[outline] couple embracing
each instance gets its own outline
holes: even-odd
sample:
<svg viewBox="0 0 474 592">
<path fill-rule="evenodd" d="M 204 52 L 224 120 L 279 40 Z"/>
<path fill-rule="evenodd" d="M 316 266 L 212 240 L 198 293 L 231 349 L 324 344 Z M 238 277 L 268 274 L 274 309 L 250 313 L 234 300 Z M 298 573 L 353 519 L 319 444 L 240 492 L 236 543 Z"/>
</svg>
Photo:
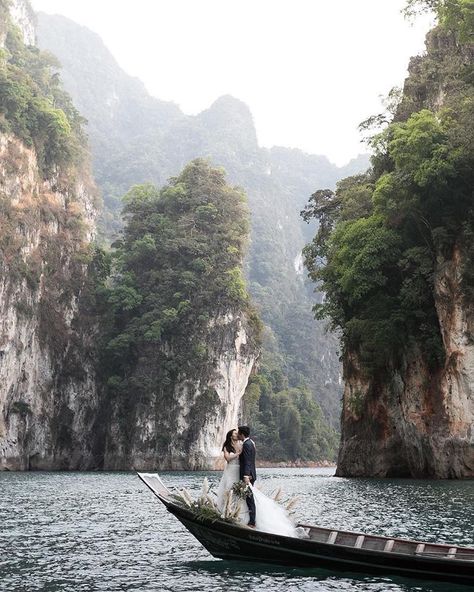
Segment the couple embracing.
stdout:
<svg viewBox="0 0 474 592">
<path fill-rule="evenodd" d="M 217 505 L 222 512 L 225 501 L 225 497 L 236 482 L 242 481 L 248 485 L 253 485 L 256 479 L 255 454 L 255 443 L 250 438 L 250 429 L 246 426 L 238 426 L 240 428 L 231 430 L 227 434 L 222 450 L 227 463 L 223 473 L 217 494 Z M 252 490 L 252 494 L 246 497 L 248 516 L 247 525 L 253 528 L 256 526 L 256 509 L 254 496 Z M 240 516 L 241 522 L 244 517 L 245 512 L 241 511 Z"/>
<path fill-rule="evenodd" d="M 283 507 L 257 489 L 253 486 L 257 478 L 255 463 L 256 451 L 254 442 L 250 437 L 250 429 L 246 426 L 241 426 L 237 429 L 233 429 L 228 432 L 222 449 L 226 465 L 220 481 L 217 493 L 217 505 L 220 511 L 224 510 L 226 500 L 235 483 L 242 481 L 250 487 L 252 493 L 245 498 L 246 504 L 241 499 L 238 519 L 240 523 L 249 527 L 286 536 L 297 536 L 295 527 Z"/>
</svg>

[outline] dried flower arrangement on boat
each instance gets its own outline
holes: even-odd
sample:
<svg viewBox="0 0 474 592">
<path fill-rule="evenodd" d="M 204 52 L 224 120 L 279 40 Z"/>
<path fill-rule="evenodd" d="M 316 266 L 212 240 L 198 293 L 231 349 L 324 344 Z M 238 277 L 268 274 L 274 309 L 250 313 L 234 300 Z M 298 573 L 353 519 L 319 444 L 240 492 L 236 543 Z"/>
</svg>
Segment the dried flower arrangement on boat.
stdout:
<svg viewBox="0 0 474 592">
<path fill-rule="evenodd" d="M 193 512 L 199 521 L 210 520 L 213 522 L 220 520 L 234 524 L 238 524 L 239 505 L 233 500 L 232 492 L 228 492 L 223 512 L 221 513 L 217 507 L 214 499 L 211 494 L 211 490 L 207 478 L 205 478 L 203 484 L 201 492 L 197 500 L 193 499 L 188 490 L 184 488 L 171 496 L 175 503 Z"/>
<path fill-rule="evenodd" d="M 195 501 L 188 490 L 184 488 L 171 495 L 174 502 L 180 506 L 193 512 L 198 520 L 223 521 L 233 524 L 239 524 L 239 516 L 241 509 L 241 505 L 246 498 L 252 494 L 251 488 L 245 483 L 241 481 L 235 483 L 231 489 L 225 495 L 224 506 L 222 512 L 217 507 L 215 498 L 211 491 L 207 478 L 204 478 L 203 485 L 199 496 Z M 281 502 L 282 491 L 279 487 L 272 498 L 277 502 L 282 504 L 289 513 L 293 513 L 299 498 L 295 497 Z"/>
</svg>

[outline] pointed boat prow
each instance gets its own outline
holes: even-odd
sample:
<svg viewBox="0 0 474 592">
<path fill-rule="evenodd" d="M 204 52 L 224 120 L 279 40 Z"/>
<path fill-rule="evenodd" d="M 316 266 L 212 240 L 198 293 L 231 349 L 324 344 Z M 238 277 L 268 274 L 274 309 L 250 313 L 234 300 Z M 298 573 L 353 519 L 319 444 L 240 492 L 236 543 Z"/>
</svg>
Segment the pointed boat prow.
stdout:
<svg viewBox="0 0 474 592">
<path fill-rule="evenodd" d="M 170 490 L 166 487 L 157 473 L 141 473 L 136 471 L 137 475 L 158 498 L 163 502 L 169 501 L 170 496 L 171 494 Z"/>
</svg>

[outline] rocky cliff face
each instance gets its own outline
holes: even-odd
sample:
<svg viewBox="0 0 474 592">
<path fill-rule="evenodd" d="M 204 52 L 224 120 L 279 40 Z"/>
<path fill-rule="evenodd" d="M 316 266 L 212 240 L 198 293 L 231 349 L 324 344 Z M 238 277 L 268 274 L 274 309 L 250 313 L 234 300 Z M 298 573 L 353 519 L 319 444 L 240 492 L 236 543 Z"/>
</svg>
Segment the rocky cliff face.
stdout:
<svg viewBox="0 0 474 592">
<path fill-rule="evenodd" d="M 458 230 L 454 244 L 448 249 L 437 248 L 435 255 L 432 289 L 437 320 L 444 350 L 444 361 L 434 369 L 427 364 L 426 355 L 415 338 L 406 346 L 404 355 L 384 376 L 369 378 L 355 351 L 347 351 L 344 361 L 345 384 L 342 421 L 342 443 L 339 455 L 337 474 L 341 476 L 403 476 L 449 478 L 474 478 L 474 303 L 471 290 L 466 288 L 466 272 L 472 265 L 472 238 L 470 234 L 473 201 L 462 213 L 463 219 L 457 222 L 452 215 L 450 222 Z M 426 56 L 413 59 L 396 120 L 405 121 L 413 112 L 428 108 L 435 111 L 446 106 L 458 114 L 468 95 L 472 96 L 472 88 L 463 73 L 473 66 L 474 48 L 471 44 L 459 44 L 455 35 L 437 28 L 428 35 Z M 455 187 L 462 187 L 465 179 L 468 184 L 470 178 L 462 168 L 450 182 Z M 468 127 L 461 136 L 471 136 Z M 444 189 L 448 193 L 453 190 L 448 184 Z"/>
<path fill-rule="evenodd" d="M 126 451 L 122 446 L 123 422 L 119 408 L 112 406 L 107 414 L 101 415 L 103 405 L 95 371 L 94 342 L 97 332 L 80 305 L 83 292 L 87 289 L 87 252 L 93 236 L 96 211 L 93 186 L 88 176 L 44 180 L 39 171 L 34 151 L 12 136 L 0 135 L 0 199 L 2 218 L 1 242 L 3 258 L 0 270 L 0 469 L 19 470 L 41 469 L 45 470 L 94 468 L 123 469 L 133 466 L 141 468 L 213 468 L 226 431 L 237 424 L 239 405 L 257 354 L 248 344 L 248 329 L 241 318 L 230 314 L 214 320 L 209 340 L 214 364 L 211 380 L 203 384 L 191 384 L 187 381 L 177 382 L 173 398 L 166 407 L 149 402 L 138 406 L 133 423 L 133 441 Z M 174 414 L 166 434 L 158 432 L 172 409 Z M 93 446 L 95 430 L 107 432 L 106 438 Z M 159 440 L 165 435 L 169 441 L 167 454 L 163 455 Z M 200 430 L 189 433 L 190 419 L 195 422 L 198 414 Z"/>
<path fill-rule="evenodd" d="M 92 187 L 87 176 L 77 176 L 74 183 L 59 176 L 45 181 L 39 172 L 35 152 L 13 136 L 0 134 L 0 184 L 2 259 L 0 266 L 0 468 L 17 469 L 48 468 L 83 468 L 91 462 L 88 435 L 97 401 L 93 363 L 90 357 L 90 337 L 81 325 L 79 303 L 85 282 L 86 266 L 83 262 L 94 230 L 95 207 Z"/>
<path fill-rule="evenodd" d="M 343 476 L 370 476 L 388 477 L 407 476 L 449 478 L 474 478 L 474 305 L 466 303 L 461 287 L 461 252 L 456 248 L 451 260 L 439 260 L 435 280 L 435 300 L 446 355 L 444 366 L 434 373 L 424 361 L 422 353 L 415 348 L 392 373 L 389 381 L 378 382 L 366 379 L 355 354 L 348 355 L 344 362 L 345 383 L 342 424 L 343 429 L 337 474 Z"/>
<path fill-rule="evenodd" d="M 185 470 L 195 470 L 220 468 L 222 443 L 228 430 L 237 426 L 241 400 L 244 394 L 250 374 L 255 364 L 258 352 L 249 342 L 249 328 L 243 316 L 230 313 L 213 319 L 208 339 L 214 364 L 209 379 L 196 382 L 183 380 L 174 385 L 172 399 L 167 406 L 160 401 L 158 395 L 152 403 L 138 405 L 135 411 L 134 428 L 127 447 L 123 443 L 124 428 L 120 406 L 112 405 L 109 431 L 106 437 L 104 469 L 121 469 L 125 465 L 147 470 L 155 468 Z"/>
<path fill-rule="evenodd" d="M 435 276 L 435 303 L 445 350 L 446 361 L 440 377 L 440 388 L 446 427 L 437 442 L 442 447 L 444 454 L 437 455 L 441 465 L 437 473 L 452 477 L 474 477 L 474 303 L 466 298 L 462 285 L 462 274 L 464 254 L 460 247 L 456 246 L 450 259 L 439 258 Z"/>
<path fill-rule="evenodd" d="M 88 246 L 95 231 L 95 191 L 86 166 L 67 171 L 59 169 L 46 179 L 40 168 L 35 150 L 10 132 L 2 131 L 0 137 L 0 469 L 69 468 L 83 468 L 91 463 L 88 435 L 97 401 L 93 365 L 88 353 L 90 349 L 88 328 L 80 325 L 80 302 L 85 283 Z M 34 23 L 31 8 L 27 2 L 16 0 L 1 7 L 4 12 L 1 45 L 5 45 L 10 22 L 19 29 L 26 44 L 34 44 Z"/>
<path fill-rule="evenodd" d="M 8 7 L 9 11 L 9 15 L 12 22 L 20 31 L 24 42 L 27 45 L 34 45 L 36 40 L 35 24 L 36 18 L 31 6 L 27 0 L 10 0 Z"/>
</svg>

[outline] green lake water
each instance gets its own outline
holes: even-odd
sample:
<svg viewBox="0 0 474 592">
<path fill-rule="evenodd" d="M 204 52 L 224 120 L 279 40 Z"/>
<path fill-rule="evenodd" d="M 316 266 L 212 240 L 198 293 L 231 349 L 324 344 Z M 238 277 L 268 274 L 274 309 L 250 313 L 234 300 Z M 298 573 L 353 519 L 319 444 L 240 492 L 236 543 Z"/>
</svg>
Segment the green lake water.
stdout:
<svg viewBox="0 0 474 592">
<path fill-rule="evenodd" d="M 239 591 L 332 592 L 467 592 L 472 587 L 385 576 L 360 575 L 215 560 L 164 508 L 133 473 L 0 473 L 0 592 L 11 592 L 202 591 L 235 592 Z M 333 469 L 260 469 L 258 482 L 263 490 L 269 492 L 281 485 L 286 496 L 300 495 L 297 518 L 304 522 L 344 529 L 437 542 L 474 546 L 474 481 L 453 481 L 346 479 L 333 477 Z M 204 476 L 217 488 L 219 473 L 166 472 L 161 475 L 169 487 L 186 487 L 192 491 L 199 492 Z"/>
</svg>

